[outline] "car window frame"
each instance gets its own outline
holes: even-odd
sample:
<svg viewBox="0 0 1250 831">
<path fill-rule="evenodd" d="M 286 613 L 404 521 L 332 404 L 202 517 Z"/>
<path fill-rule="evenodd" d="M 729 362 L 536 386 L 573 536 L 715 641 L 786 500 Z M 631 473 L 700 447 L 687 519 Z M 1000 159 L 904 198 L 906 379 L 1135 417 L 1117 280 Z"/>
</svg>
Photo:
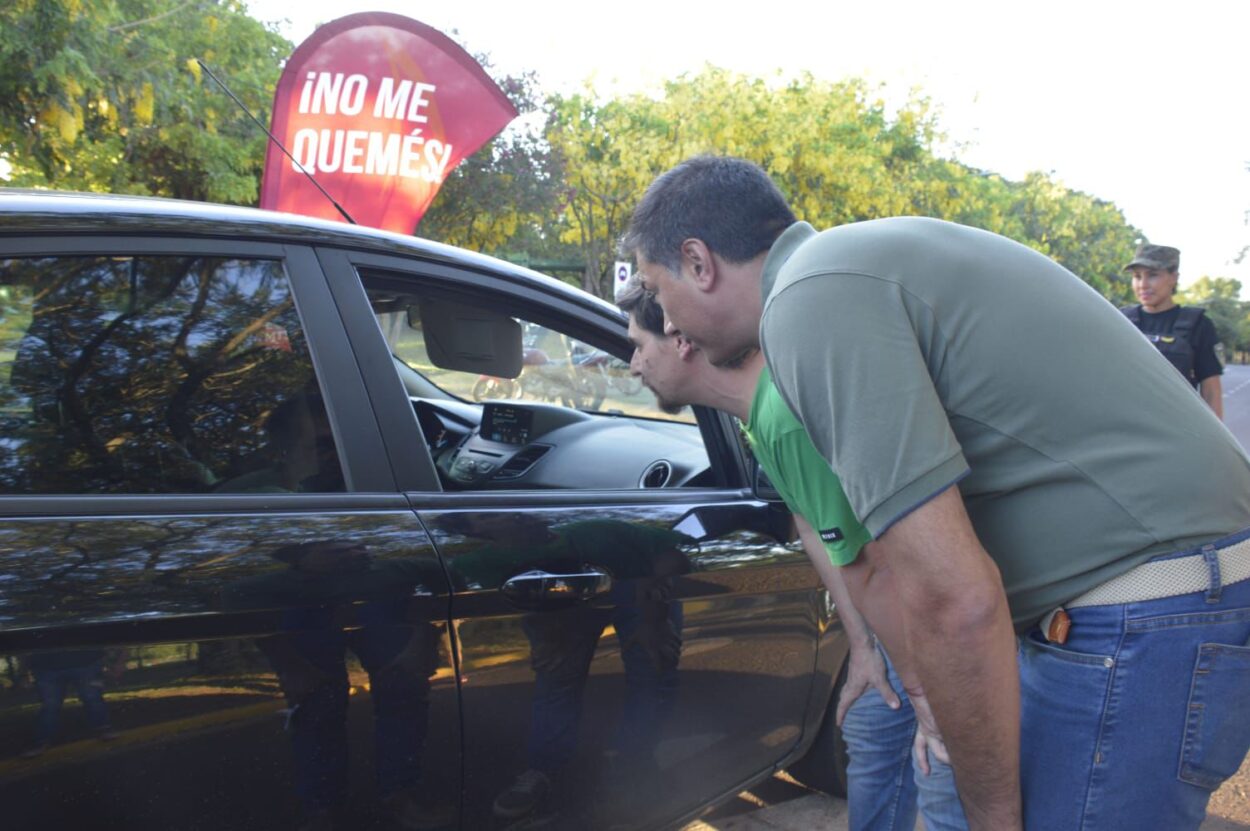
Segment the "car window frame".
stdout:
<svg viewBox="0 0 1250 831">
<path fill-rule="evenodd" d="M 397 486 L 364 385 L 319 262 L 310 246 L 252 239 L 157 236 L 134 234 L 49 234 L 18 237 L 0 236 L 0 258 L 76 256 L 201 256 L 228 259 L 268 259 L 282 262 L 334 434 L 346 488 L 345 492 L 307 495 L 265 494 L 293 504 L 324 504 L 326 499 L 349 493 L 396 493 Z M 31 505 L 55 505 L 60 502 L 96 499 L 154 504 L 174 500 L 187 505 L 224 505 L 234 499 L 255 500 L 255 494 L 83 494 L 55 495 L 0 495 L 0 515 L 29 512 Z"/>
<path fill-rule="evenodd" d="M 586 489 L 505 490 L 443 492 L 409 398 L 395 378 L 392 355 L 374 318 L 359 273 L 363 270 L 394 275 L 398 288 L 431 290 L 448 297 L 459 296 L 470 301 L 486 293 L 494 304 L 515 308 L 517 314 L 548 326 L 556 322 L 561 332 L 627 361 L 633 351 L 627 337 L 627 320 L 623 314 L 582 304 L 528 281 L 453 262 L 319 246 L 317 252 L 344 317 L 344 322 L 371 391 L 379 395 L 374 404 L 398 408 L 395 417 L 379 417 L 379 424 L 396 432 L 386 437 L 388 446 L 418 447 L 427 462 L 434 486 L 424 477 L 397 475 L 402 490 L 451 504 L 471 493 L 474 504 L 589 504 L 627 501 L 633 503 L 687 501 L 699 501 L 714 493 L 734 499 L 750 494 L 749 471 L 732 433 L 736 428 L 728 415 L 703 407 L 692 408 L 716 481 L 708 487 L 598 490 Z"/>
</svg>

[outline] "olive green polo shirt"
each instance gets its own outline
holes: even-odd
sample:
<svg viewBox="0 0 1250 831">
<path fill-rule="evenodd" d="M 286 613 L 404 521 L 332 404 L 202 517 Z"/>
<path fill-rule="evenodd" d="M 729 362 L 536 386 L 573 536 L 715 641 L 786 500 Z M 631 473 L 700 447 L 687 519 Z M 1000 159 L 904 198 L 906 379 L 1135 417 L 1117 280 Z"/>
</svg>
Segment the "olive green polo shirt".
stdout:
<svg viewBox="0 0 1250 831">
<path fill-rule="evenodd" d="M 1016 624 L 1029 625 L 1050 609 L 1159 553 L 1197 545 L 1250 525 L 1250 463 L 1240 446 L 1187 383 L 1119 311 L 1071 273 L 1040 253 L 998 235 L 933 219 L 906 217 L 849 224 L 818 233 L 807 223 L 795 223 L 776 241 L 764 265 L 761 341 L 775 385 L 842 482 L 852 507 L 874 538 L 922 503 L 957 482 L 979 539 L 999 566 Z"/>
<path fill-rule="evenodd" d="M 833 563 L 841 567 L 853 561 L 862 547 L 871 541 L 871 536 L 855 516 L 838 479 L 826 461 L 816 449 L 800 423 L 782 399 L 765 367 L 761 372 L 752 401 L 748 423 L 744 426 L 757 460 L 788 506 L 811 524 L 820 537 Z"/>
</svg>

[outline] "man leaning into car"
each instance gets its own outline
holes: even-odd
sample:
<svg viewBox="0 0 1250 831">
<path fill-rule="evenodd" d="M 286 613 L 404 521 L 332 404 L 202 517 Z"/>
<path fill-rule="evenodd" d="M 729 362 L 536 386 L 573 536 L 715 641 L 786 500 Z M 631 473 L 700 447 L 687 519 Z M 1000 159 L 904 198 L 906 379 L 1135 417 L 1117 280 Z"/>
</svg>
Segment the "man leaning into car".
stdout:
<svg viewBox="0 0 1250 831">
<path fill-rule="evenodd" d="M 670 323 L 720 365 L 761 347 L 780 393 L 844 486 L 852 507 L 877 543 L 844 571 L 856 602 L 897 662 L 913 661 L 947 745 L 970 827 L 980 829 L 1197 829 L 1212 790 L 1239 767 L 1250 741 L 1250 460 L 1211 411 L 1115 308 L 1055 261 L 1001 236 L 933 219 L 899 216 L 817 231 L 796 217 L 766 172 L 745 159 L 705 156 L 687 160 L 654 181 L 635 210 L 623 247 L 636 257 L 646 285 L 656 291 Z M 897 590 L 880 602 L 870 600 L 888 574 Z"/>
<path fill-rule="evenodd" d="M 630 368 L 655 395 L 660 408 L 673 414 L 685 405 L 702 405 L 729 412 L 743 424 L 759 462 L 794 513 L 795 524 L 808 557 L 828 589 L 851 646 L 847 674 L 834 715 L 848 747 L 847 790 L 850 831 L 912 831 L 918 808 L 929 831 L 957 831 L 968 828 L 945 750 L 923 692 L 914 676 L 901 681 L 850 599 L 838 565 L 853 561 L 871 540 L 850 509 L 839 482 L 781 400 L 758 350 L 733 369 L 713 367 L 694 346 L 677 334 L 665 334 L 663 310 L 635 277 L 616 300 L 630 318 L 629 337 L 635 347 Z"/>
</svg>

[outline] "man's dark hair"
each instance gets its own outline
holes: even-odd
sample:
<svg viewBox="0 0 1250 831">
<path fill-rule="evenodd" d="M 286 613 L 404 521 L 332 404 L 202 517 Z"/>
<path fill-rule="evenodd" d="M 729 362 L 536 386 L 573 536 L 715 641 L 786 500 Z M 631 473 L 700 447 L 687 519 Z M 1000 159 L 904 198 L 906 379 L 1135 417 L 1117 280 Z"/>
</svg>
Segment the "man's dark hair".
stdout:
<svg viewBox="0 0 1250 831">
<path fill-rule="evenodd" d="M 680 246 L 685 239 L 701 239 L 710 250 L 731 263 L 746 262 L 769 249 L 780 234 L 797 220 L 779 189 L 759 165 L 740 158 L 700 155 L 686 160 L 660 176 L 650 185 L 632 215 L 630 224 L 619 245 L 624 256 L 639 256 L 677 273 L 680 269 Z"/>
<path fill-rule="evenodd" d="M 639 328 L 661 337 L 665 337 L 664 326 L 664 313 L 653 293 L 646 290 L 639 276 L 635 275 L 629 279 L 617 300 L 618 307 L 627 314 L 633 316 Z"/>
</svg>

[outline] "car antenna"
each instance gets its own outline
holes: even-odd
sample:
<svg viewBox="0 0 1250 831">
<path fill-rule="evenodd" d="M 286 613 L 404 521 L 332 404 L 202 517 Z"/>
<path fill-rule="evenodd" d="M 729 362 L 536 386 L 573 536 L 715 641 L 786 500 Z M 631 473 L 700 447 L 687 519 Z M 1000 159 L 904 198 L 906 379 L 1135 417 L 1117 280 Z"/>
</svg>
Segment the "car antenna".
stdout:
<svg viewBox="0 0 1250 831">
<path fill-rule="evenodd" d="M 330 202 L 349 223 L 354 225 L 358 224 L 338 202 L 318 183 L 310 172 L 302 166 L 263 123 L 258 120 L 242 102 L 209 68 L 202 60 L 197 57 L 196 62 L 225 92 L 244 112 L 254 122 L 262 129 L 269 138 L 292 162 L 299 171 L 305 175 L 308 179 Z"/>
</svg>

